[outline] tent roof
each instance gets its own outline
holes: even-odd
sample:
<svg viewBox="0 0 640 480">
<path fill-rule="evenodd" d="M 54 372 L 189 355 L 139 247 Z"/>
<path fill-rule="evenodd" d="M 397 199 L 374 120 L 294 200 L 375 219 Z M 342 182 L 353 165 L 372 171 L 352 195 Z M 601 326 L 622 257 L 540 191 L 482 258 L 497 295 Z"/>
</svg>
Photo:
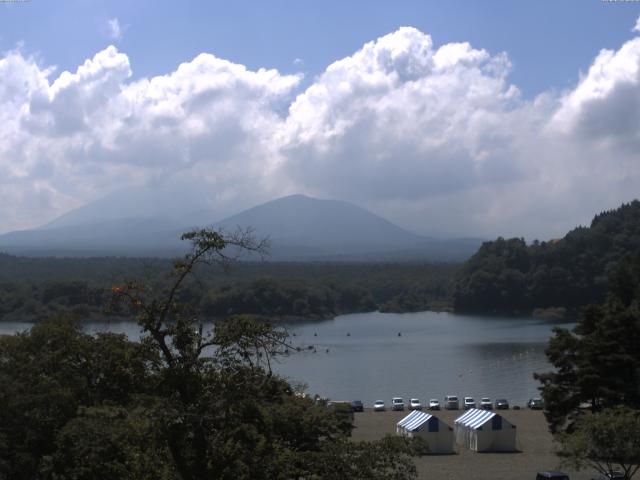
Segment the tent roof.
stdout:
<svg viewBox="0 0 640 480">
<path fill-rule="evenodd" d="M 403 428 L 408 431 L 415 431 L 432 417 L 432 415 L 416 410 L 415 410 L 398 422 L 397 426 Z"/>
<path fill-rule="evenodd" d="M 498 414 L 489 410 L 471 409 L 463 415 L 455 420 L 455 424 L 464 426 L 468 428 L 475 429 L 479 428 L 485 424 Z"/>
<path fill-rule="evenodd" d="M 471 409 L 467 411 L 464 414 L 459 417 L 455 419 L 454 424 L 463 424 L 470 418 L 476 415 L 480 412 L 484 412 L 484 410 L 475 409 Z"/>
</svg>

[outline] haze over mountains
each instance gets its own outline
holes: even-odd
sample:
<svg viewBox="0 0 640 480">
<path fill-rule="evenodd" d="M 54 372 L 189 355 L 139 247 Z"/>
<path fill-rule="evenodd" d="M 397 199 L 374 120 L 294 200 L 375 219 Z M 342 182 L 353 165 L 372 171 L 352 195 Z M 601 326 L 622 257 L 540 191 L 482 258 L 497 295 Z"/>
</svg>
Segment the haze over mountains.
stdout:
<svg viewBox="0 0 640 480">
<path fill-rule="evenodd" d="M 172 210 L 170 198 L 144 199 L 137 204 L 133 214 L 125 203 L 126 196 L 108 198 L 80 207 L 37 229 L 12 232 L 0 236 L 0 250 L 15 254 L 30 255 L 81 256 L 110 255 L 139 256 L 163 256 L 180 254 L 186 248 L 179 240 L 180 234 L 194 227 L 208 225 L 230 232 L 240 228 L 252 228 L 257 237 L 269 237 L 271 244 L 269 260 L 399 260 L 422 259 L 449 261 L 466 259 L 476 251 L 482 240 L 476 239 L 434 239 L 411 233 L 364 209 L 344 201 L 316 199 L 302 195 L 291 195 L 262 204 L 216 222 L 214 217 L 215 212 L 206 208 L 182 214 Z"/>
</svg>

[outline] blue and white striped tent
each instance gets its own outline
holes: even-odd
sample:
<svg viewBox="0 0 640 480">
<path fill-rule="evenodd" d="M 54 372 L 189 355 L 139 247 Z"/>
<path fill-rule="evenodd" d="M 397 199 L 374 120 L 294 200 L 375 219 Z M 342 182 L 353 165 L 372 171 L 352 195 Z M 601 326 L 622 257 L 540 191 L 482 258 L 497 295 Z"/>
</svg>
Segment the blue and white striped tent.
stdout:
<svg viewBox="0 0 640 480">
<path fill-rule="evenodd" d="M 433 416 L 427 413 L 418 410 L 414 410 L 397 424 L 397 432 L 399 428 L 406 431 L 416 431 Z"/>
<path fill-rule="evenodd" d="M 485 410 L 475 409 L 471 409 L 455 420 L 454 424 L 455 430 L 455 435 L 457 443 L 467 446 L 472 450 L 477 451 L 516 451 L 516 427 L 509 422 L 496 412 Z"/>
<path fill-rule="evenodd" d="M 426 442 L 430 453 L 442 454 L 443 453 L 453 453 L 454 449 L 454 440 L 452 428 L 433 415 L 420 411 L 413 411 L 398 422 L 396 431 L 398 435 L 402 435 L 410 437 L 419 436 Z"/>
</svg>

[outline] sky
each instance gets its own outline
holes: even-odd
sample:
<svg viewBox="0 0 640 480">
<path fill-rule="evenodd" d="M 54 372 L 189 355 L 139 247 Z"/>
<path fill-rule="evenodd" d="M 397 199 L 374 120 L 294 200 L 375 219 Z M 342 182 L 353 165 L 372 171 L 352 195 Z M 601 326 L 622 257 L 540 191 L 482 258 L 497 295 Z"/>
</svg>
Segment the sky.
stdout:
<svg viewBox="0 0 640 480">
<path fill-rule="evenodd" d="M 148 203 L 166 211 L 168 201 L 176 212 L 205 208 L 220 218 L 267 200 L 294 193 L 351 201 L 417 233 L 439 236 L 520 236 L 545 239 L 557 237 L 576 225 L 588 223 L 594 214 L 637 198 L 640 184 L 640 2 L 581 0 L 516 2 L 508 1 L 265 1 L 206 2 L 33 1 L 0 3 L 0 232 L 39 226 L 70 210 L 103 198 L 118 198 L 124 216 L 149 215 Z M 162 202 L 140 202 L 139 197 L 153 191 L 165 197 Z"/>
</svg>

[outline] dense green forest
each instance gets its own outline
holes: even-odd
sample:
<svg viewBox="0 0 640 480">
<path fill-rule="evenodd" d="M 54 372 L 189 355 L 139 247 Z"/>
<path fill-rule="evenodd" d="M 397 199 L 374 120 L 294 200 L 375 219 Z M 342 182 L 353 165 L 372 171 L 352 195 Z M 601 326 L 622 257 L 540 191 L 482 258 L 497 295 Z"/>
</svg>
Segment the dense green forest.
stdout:
<svg viewBox="0 0 640 480">
<path fill-rule="evenodd" d="M 603 302 L 608 287 L 609 277 L 624 257 L 640 250 L 640 202 L 636 200 L 617 209 L 595 216 L 589 227 L 579 227 L 569 232 L 564 238 L 545 242 L 534 241 L 530 246 L 522 239 L 499 239 L 484 243 L 476 254 L 464 264 L 456 276 L 452 291 L 452 301 L 456 312 L 479 312 L 529 313 L 535 310 L 557 307 L 574 314 L 585 305 Z"/>
<path fill-rule="evenodd" d="M 401 312 L 448 308 L 449 285 L 458 265 L 421 263 L 382 263 L 374 264 L 352 263 L 236 262 L 229 268 L 198 269 L 181 292 L 181 299 L 195 306 L 208 317 L 222 317 L 232 314 L 258 314 L 275 319 L 325 319 L 340 314 L 378 310 L 390 312 Z M 147 281 L 162 277 L 171 267 L 171 262 L 165 259 L 102 258 L 30 258 L 0 254 L 0 321 L 37 321 L 55 315 L 71 313 L 83 319 L 125 315 L 129 313 L 111 308 L 112 286 L 133 279 Z"/>
</svg>

